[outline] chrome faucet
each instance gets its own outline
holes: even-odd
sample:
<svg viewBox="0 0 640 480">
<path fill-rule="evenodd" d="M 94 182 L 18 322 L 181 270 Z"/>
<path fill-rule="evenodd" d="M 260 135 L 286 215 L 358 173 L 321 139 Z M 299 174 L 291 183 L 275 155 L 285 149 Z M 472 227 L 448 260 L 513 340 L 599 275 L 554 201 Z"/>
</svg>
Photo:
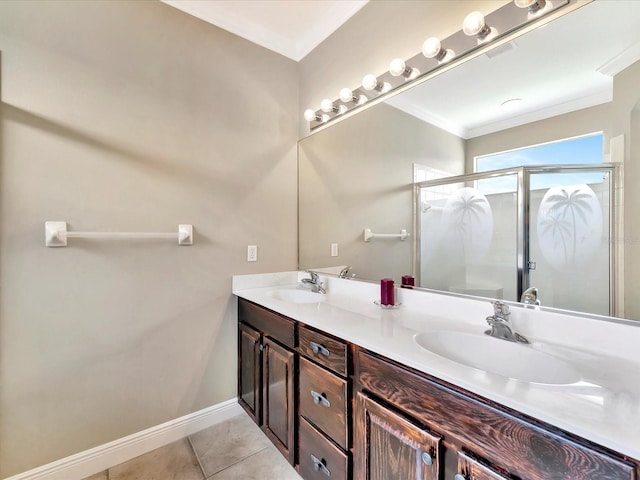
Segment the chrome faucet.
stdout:
<svg viewBox="0 0 640 480">
<path fill-rule="evenodd" d="M 350 279 L 355 277 L 355 274 L 353 274 L 349 275 L 350 271 L 352 267 L 350 266 L 346 266 L 340 271 L 339 276 L 339 278 Z"/>
<path fill-rule="evenodd" d="M 522 293 L 521 297 L 520 302 L 526 305 L 533 305 L 537 306 L 541 305 L 540 301 L 538 298 L 538 289 L 535 287 L 530 287 Z"/>
<path fill-rule="evenodd" d="M 497 338 L 513 342 L 524 343 L 529 343 L 528 339 L 513 331 L 510 321 L 510 315 L 509 306 L 500 301 L 492 302 L 494 309 L 494 315 L 486 318 L 487 322 L 492 329 L 485 331 L 485 334 Z"/>
<path fill-rule="evenodd" d="M 326 290 L 322 286 L 322 282 L 319 281 L 319 277 L 317 273 L 312 271 L 305 271 L 310 274 L 310 278 L 303 278 L 301 281 L 302 286 L 308 286 L 312 292 L 317 293 L 326 294 Z"/>
</svg>

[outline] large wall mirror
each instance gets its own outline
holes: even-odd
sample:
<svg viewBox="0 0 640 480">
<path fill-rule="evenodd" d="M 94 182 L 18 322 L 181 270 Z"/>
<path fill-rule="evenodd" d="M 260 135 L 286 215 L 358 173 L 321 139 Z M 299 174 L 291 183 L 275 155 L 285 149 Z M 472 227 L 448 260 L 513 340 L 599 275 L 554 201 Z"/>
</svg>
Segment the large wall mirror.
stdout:
<svg viewBox="0 0 640 480">
<path fill-rule="evenodd" d="M 530 278 L 544 305 L 603 315 L 612 314 L 640 320 L 640 239 L 635 233 L 634 213 L 640 206 L 640 198 L 632 188 L 640 181 L 636 166 L 638 160 L 640 93 L 640 3 L 623 0 L 596 0 L 487 54 L 482 55 L 304 139 L 299 142 L 299 265 L 302 270 L 349 266 L 358 279 L 376 281 L 387 276 L 399 281 L 402 275 L 413 274 L 426 288 L 519 301 L 516 278 L 518 250 L 505 254 L 516 219 L 509 202 L 518 195 L 515 189 L 483 192 L 477 178 L 463 177 L 465 181 L 449 182 L 446 177 L 474 173 L 476 157 L 593 134 L 600 136 L 604 170 L 582 172 L 582 178 L 564 170 L 536 185 L 538 172 L 531 173 L 531 227 L 537 221 L 544 232 L 555 231 L 559 236 L 537 237 L 526 245 L 539 254 L 538 269 Z M 446 235 L 457 228 L 441 219 L 451 212 L 453 202 L 476 206 L 466 213 L 476 221 L 475 248 L 445 249 L 456 241 Z M 554 218 L 551 205 L 566 193 L 583 211 L 572 210 L 582 223 L 569 226 L 567 218 Z M 474 264 L 455 271 L 457 276 L 444 281 L 445 273 L 471 252 Z M 428 219 L 440 219 L 440 250 L 429 247 L 436 235 Z M 604 283 L 606 304 L 594 304 L 592 291 Z M 564 245 L 564 261 L 550 253 L 543 269 L 545 247 L 556 250 Z M 414 182 L 435 178 L 433 187 L 420 193 Z M 623 163 L 623 174 L 616 185 L 617 170 L 607 170 L 609 163 Z M 364 230 L 398 237 L 377 237 L 365 242 Z M 547 223 L 557 220 L 552 227 L 538 221 L 545 214 Z M 575 255 L 588 250 L 592 258 Z M 403 229 L 410 234 L 404 240 L 399 235 Z M 554 157 L 548 164 L 566 163 Z M 558 301 L 561 290 L 569 300 Z M 593 221 L 583 212 L 594 212 Z M 569 149 L 569 155 L 575 157 L 578 151 Z M 582 163 L 573 158 L 568 163 Z"/>
</svg>

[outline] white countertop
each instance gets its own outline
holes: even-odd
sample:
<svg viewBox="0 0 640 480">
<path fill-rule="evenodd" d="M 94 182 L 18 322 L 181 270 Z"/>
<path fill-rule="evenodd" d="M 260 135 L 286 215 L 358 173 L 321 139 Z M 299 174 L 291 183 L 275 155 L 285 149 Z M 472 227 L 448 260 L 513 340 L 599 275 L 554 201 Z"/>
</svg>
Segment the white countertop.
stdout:
<svg viewBox="0 0 640 480">
<path fill-rule="evenodd" d="M 462 365 L 437 355 L 419 346 L 412 337 L 417 333 L 443 329 L 480 334 L 488 328 L 484 319 L 494 311 L 489 301 L 420 291 L 397 289 L 397 300 L 402 306 L 392 310 L 384 310 L 373 303 L 379 299 L 379 286 L 372 283 L 321 276 L 327 291 L 325 302 L 301 304 L 279 300 L 273 293 L 279 289 L 295 289 L 300 278 L 309 276 L 299 271 L 269 274 L 234 276 L 233 281 L 233 294 L 401 363 L 629 456 L 640 461 L 640 322 L 615 322 L 561 313 L 511 307 L 511 319 L 516 331 L 532 341 L 547 344 L 554 355 L 575 367 L 582 377 L 582 381 L 569 385 L 549 385 L 523 382 Z"/>
</svg>

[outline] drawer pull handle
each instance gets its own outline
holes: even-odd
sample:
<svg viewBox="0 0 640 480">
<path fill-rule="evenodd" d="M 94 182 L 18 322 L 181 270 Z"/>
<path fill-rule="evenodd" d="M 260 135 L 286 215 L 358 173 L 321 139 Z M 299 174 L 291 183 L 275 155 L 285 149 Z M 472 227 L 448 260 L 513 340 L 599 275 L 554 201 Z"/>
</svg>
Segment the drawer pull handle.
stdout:
<svg viewBox="0 0 640 480">
<path fill-rule="evenodd" d="M 329 407 L 332 405 L 331 404 L 324 394 L 321 394 L 315 391 L 311 390 L 310 393 L 313 398 L 315 404 L 317 405 L 321 405 L 325 407 Z"/>
<path fill-rule="evenodd" d="M 424 464 L 430 466 L 433 464 L 433 459 L 429 452 L 423 452 L 421 457 Z"/>
<path fill-rule="evenodd" d="M 462 474 L 459 473 L 454 476 L 454 480 L 466 480 L 466 477 Z"/>
<path fill-rule="evenodd" d="M 321 472 L 328 477 L 332 476 L 330 471 L 326 466 L 326 462 L 323 458 L 322 460 L 311 454 L 311 458 L 313 463 L 314 463 L 314 469 Z"/>
<path fill-rule="evenodd" d="M 326 356 L 330 356 L 330 351 L 324 346 L 318 343 L 314 342 L 310 342 L 310 345 L 314 354 L 321 354 Z"/>
</svg>

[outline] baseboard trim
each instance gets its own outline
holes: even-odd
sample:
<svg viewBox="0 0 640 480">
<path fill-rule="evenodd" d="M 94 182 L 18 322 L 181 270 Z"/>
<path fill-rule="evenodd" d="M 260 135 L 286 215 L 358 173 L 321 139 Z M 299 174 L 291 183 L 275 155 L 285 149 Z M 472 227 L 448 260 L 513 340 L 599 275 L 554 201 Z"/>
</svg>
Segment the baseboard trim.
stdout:
<svg viewBox="0 0 640 480">
<path fill-rule="evenodd" d="M 79 480 L 173 442 L 244 412 L 238 403 L 237 397 L 229 400 L 122 438 L 79 453 L 7 478 L 4 480 Z"/>
</svg>

